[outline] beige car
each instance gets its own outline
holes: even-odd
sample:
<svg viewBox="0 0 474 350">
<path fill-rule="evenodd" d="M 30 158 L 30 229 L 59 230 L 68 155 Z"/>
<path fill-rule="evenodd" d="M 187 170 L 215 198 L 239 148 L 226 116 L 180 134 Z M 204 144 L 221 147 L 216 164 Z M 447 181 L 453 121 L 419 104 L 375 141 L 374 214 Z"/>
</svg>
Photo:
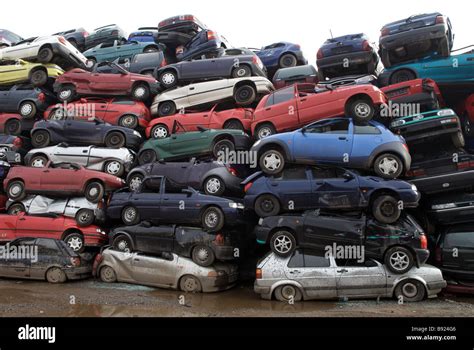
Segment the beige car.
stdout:
<svg viewBox="0 0 474 350">
<path fill-rule="evenodd" d="M 243 106 L 247 106 L 256 101 L 258 97 L 274 91 L 274 86 L 268 79 L 259 76 L 257 77 L 250 77 L 216 80 L 193 84 L 166 91 L 156 96 L 151 107 L 151 112 L 153 116 L 166 116 L 174 114 L 186 108 L 211 103 L 227 100 L 234 100 L 237 105 Z"/>
</svg>

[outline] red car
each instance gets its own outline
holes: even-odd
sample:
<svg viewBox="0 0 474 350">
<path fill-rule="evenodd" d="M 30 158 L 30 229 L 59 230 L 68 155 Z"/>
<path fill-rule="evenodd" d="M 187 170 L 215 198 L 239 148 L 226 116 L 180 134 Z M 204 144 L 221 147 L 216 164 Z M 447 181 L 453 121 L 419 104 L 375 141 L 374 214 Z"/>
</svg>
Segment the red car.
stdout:
<svg viewBox="0 0 474 350">
<path fill-rule="evenodd" d="M 10 169 L 8 175 L 4 181 L 4 188 L 9 198 L 13 200 L 21 200 L 28 194 L 40 194 L 60 196 L 78 195 L 80 196 L 84 195 L 89 201 L 96 203 L 103 198 L 105 193 L 114 190 L 121 188 L 124 184 L 123 180 L 117 177 L 101 172 L 88 170 L 78 164 L 64 163 L 53 164 L 49 161 L 44 168 L 17 166 Z"/>
<path fill-rule="evenodd" d="M 22 131 L 31 130 L 34 124 L 34 120 L 27 119 L 23 119 L 20 114 L 8 113 L 0 113 L 0 132 L 9 135 L 20 135 Z"/>
<path fill-rule="evenodd" d="M 464 133 L 468 136 L 474 136 L 474 131 L 471 124 L 474 124 L 474 94 L 470 94 L 464 101 L 462 101 L 457 105 L 456 110 L 457 113 L 461 118 Z"/>
<path fill-rule="evenodd" d="M 116 98 L 105 98 L 91 97 L 89 98 L 81 98 L 80 100 L 66 104 L 56 104 L 49 107 L 44 113 L 44 119 L 59 120 L 64 119 L 69 116 L 75 117 L 73 119 L 91 120 L 91 118 L 96 118 L 113 125 L 117 125 L 134 129 L 138 127 L 146 128 L 151 118 L 150 112 L 143 102 L 135 101 L 125 98 L 120 97 Z"/>
<path fill-rule="evenodd" d="M 170 116 L 153 119 L 146 130 L 146 134 L 147 138 L 164 138 L 170 136 L 170 132 L 173 128 L 174 122 L 177 121 L 184 127 L 186 131 L 198 131 L 199 126 L 212 129 L 239 129 L 245 131 L 250 131 L 253 114 L 253 110 L 246 108 L 239 108 L 220 111 L 216 111 L 217 104 L 210 111 L 181 114 L 175 114 Z M 181 128 L 179 132 L 184 132 Z"/>
<path fill-rule="evenodd" d="M 147 100 L 150 96 L 158 93 L 159 84 L 157 80 L 151 76 L 130 73 L 115 63 L 105 62 L 95 66 L 92 72 L 77 68 L 70 70 L 57 78 L 53 86 L 59 100 L 69 102 L 75 100 L 78 96 L 93 95 L 120 96 L 130 96 L 137 100 Z M 97 68 L 105 64 L 111 67 L 110 73 L 101 73 L 97 72 Z"/>
<path fill-rule="evenodd" d="M 388 103 L 385 94 L 376 87 L 368 84 L 333 87 L 329 84 L 322 86 L 311 84 L 296 84 L 276 91 L 263 97 L 255 110 L 252 125 L 252 135 L 258 139 L 269 136 L 278 132 L 291 131 L 318 120 L 331 117 L 346 115 L 353 118 L 357 123 L 365 123 L 372 119 L 380 105 Z"/>
<path fill-rule="evenodd" d="M 77 252 L 82 252 L 86 246 L 102 246 L 108 242 L 108 235 L 95 225 L 91 225 L 86 227 L 79 227 L 74 219 L 58 215 L 26 215 L 22 212 L 17 215 L 8 215 L 4 214 L 0 215 L 0 242 L 8 242 L 22 237 L 45 238 L 51 238 L 65 241 L 71 249 Z"/>
</svg>

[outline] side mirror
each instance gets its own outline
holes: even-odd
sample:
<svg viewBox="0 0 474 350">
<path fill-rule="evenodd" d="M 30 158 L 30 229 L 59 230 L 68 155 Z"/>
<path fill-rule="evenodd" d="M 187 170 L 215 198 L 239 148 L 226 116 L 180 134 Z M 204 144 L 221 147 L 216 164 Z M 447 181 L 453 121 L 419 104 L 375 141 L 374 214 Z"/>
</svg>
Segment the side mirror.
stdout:
<svg viewBox="0 0 474 350">
<path fill-rule="evenodd" d="M 345 174 L 344 172 L 343 178 L 347 180 L 351 180 L 355 178 L 354 177 L 351 173 L 346 172 Z"/>
<path fill-rule="evenodd" d="M 306 127 L 304 127 L 300 129 L 301 133 L 304 134 L 306 133 Z"/>
<path fill-rule="evenodd" d="M 183 193 L 187 195 L 188 197 L 192 195 L 193 193 L 194 192 L 190 189 L 183 189 L 182 192 Z"/>
</svg>

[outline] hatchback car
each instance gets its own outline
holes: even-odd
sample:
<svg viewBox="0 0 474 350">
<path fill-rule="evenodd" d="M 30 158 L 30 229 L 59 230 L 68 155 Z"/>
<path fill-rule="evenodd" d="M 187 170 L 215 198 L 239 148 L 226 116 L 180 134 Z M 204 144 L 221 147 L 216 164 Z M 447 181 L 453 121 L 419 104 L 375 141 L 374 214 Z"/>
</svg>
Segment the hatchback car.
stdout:
<svg viewBox="0 0 474 350">
<path fill-rule="evenodd" d="M 300 65 L 306 65 L 307 61 L 302 52 L 300 45 L 292 43 L 286 42 L 278 42 L 270 45 L 265 46 L 260 49 L 254 49 L 254 51 L 269 71 L 269 72 L 274 71 L 273 72 L 280 68 L 285 68 L 292 67 Z"/>
<path fill-rule="evenodd" d="M 57 101 L 56 96 L 52 93 L 45 89 L 34 87 L 30 84 L 17 84 L 19 85 L 7 86 L 9 85 L 4 86 L 0 85 L 0 112 L 7 113 L 19 113 L 24 118 L 33 119 L 37 114 L 46 110 L 49 106 Z"/>
<path fill-rule="evenodd" d="M 302 84 L 300 83 L 316 84 L 319 82 L 317 70 L 311 65 L 306 65 L 302 66 L 299 66 L 279 69 L 274 75 L 272 81 L 275 89 L 280 89 L 286 86 L 289 86 L 297 83 Z"/>
</svg>

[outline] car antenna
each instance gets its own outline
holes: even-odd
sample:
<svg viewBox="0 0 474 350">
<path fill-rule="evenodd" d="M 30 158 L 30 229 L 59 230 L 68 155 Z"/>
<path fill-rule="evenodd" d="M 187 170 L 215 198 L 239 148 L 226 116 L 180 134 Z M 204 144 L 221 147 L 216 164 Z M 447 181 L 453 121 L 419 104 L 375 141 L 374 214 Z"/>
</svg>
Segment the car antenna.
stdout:
<svg viewBox="0 0 474 350">
<path fill-rule="evenodd" d="M 330 33 L 331 39 L 335 39 L 333 37 L 333 34 L 331 29 L 329 29 Z"/>
</svg>

